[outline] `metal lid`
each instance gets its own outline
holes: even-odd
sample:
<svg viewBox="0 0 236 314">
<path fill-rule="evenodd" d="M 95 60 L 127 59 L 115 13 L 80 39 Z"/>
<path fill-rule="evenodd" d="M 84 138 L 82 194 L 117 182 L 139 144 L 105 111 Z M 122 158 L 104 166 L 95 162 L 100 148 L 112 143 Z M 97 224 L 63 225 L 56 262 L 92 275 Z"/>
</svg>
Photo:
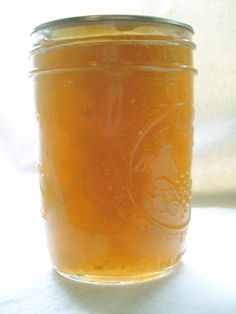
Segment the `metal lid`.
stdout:
<svg viewBox="0 0 236 314">
<path fill-rule="evenodd" d="M 178 20 L 167 18 L 151 16 L 139 15 L 89 15 L 87 16 L 80 16 L 61 19 L 51 21 L 41 24 L 37 26 L 33 29 L 32 34 L 38 31 L 49 27 L 58 26 L 62 26 L 66 24 L 71 24 L 71 25 L 79 23 L 93 22 L 116 21 L 130 21 L 155 22 L 160 23 L 169 24 L 182 27 L 192 32 L 193 34 L 194 30 L 190 25 Z"/>
</svg>

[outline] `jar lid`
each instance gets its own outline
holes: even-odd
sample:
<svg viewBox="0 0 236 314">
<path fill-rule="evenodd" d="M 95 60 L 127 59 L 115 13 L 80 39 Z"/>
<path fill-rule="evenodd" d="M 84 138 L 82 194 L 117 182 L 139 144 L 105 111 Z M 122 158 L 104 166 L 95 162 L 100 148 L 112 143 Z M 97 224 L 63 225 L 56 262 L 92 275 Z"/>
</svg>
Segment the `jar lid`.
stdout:
<svg viewBox="0 0 236 314">
<path fill-rule="evenodd" d="M 89 15 L 87 16 L 80 16 L 61 19 L 51 21 L 41 24 L 37 26 L 33 29 L 32 34 L 40 30 L 42 30 L 46 28 L 58 26 L 62 26 L 68 24 L 72 25 L 75 24 L 81 23 L 100 22 L 109 21 L 107 22 L 118 21 L 126 21 L 149 22 L 169 24 L 182 27 L 192 32 L 193 34 L 194 30 L 190 25 L 178 20 L 167 18 L 151 16 L 139 15 Z"/>
</svg>

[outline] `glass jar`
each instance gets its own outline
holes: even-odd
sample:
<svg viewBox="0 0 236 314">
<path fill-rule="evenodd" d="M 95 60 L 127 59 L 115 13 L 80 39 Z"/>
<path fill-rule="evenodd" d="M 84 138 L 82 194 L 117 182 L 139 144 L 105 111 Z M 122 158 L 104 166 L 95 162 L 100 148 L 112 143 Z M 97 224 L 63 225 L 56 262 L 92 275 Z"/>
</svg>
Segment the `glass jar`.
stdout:
<svg viewBox="0 0 236 314">
<path fill-rule="evenodd" d="M 177 264 L 185 250 L 185 241 L 190 215 L 191 183 L 190 171 L 192 148 L 193 77 L 192 52 L 194 45 L 192 41 L 193 30 L 190 26 L 178 21 L 162 18 L 142 16 L 109 15 L 78 17 L 50 22 L 36 27 L 32 33 L 34 45 L 31 55 L 33 64 L 32 75 L 34 82 L 35 97 L 40 133 L 40 158 L 39 169 L 43 214 L 46 224 L 49 250 L 55 269 L 62 275 L 75 280 L 96 283 L 117 284 L 148 280 L 167 273 Z"/>
</svg>

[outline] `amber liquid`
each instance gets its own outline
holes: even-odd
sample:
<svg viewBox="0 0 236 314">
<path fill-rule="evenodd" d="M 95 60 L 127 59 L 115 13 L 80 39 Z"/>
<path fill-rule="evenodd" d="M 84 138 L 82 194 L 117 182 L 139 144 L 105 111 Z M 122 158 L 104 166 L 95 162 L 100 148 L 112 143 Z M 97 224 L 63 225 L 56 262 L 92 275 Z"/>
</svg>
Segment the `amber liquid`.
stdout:
<svg viewBox="0 0 236 314">
<path fill-rule="evenodd" d="M 128 43 L 111 37 L 105 42 L 94 42 L 88 45 L 77 44 L 54 48 L 35 55 L 34 58 L 39 70 L 35 75 L 36 100 L 40 129 L 40 143 L 41 147 L 39 168 L 42 197 L 42 211 L 46 222 L 50 254 L 56 268 L 63 273 L 80 276 L 87 275 L 99 278 L 122 280 L 152 276 L 176 264 L 184 252 L 186 232 L 190 214 L 190 173 L 192 142 L 192 71 L 178 65 L 183 64 L 191 65 L 190 47 L 140 41 L 130 35 Z"/>
</svg>

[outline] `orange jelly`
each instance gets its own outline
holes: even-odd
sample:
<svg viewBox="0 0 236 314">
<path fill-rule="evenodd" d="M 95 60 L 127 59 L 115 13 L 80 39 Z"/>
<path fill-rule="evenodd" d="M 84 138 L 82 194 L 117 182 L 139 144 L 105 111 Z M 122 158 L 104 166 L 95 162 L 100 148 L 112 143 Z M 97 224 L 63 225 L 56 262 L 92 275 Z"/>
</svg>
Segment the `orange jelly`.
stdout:
<svg viewBox="0 0 236 314">
<path fill-rule="evenodd" d="M 184 24 L 158 18 L 121 16 L 102 16 L 94 18 L 76 18 L 53 22 L 38 27 L 33 34 L 36 40 L 32 53 L 35 96 L 40 133 L 40 159 L 39 168 L 43 215 L 45 219 L 50 255 L 57 271 L 70 278 L 83 281 L 113 283 L 136 281 L 152 278 L 171 269 L 180 260 L 185 248 L 185 240 L 190 214 L 191 179 L 190 175 L 192 144 L 192 89 L 193 81 L 191 29 Z"/>
</svg>

